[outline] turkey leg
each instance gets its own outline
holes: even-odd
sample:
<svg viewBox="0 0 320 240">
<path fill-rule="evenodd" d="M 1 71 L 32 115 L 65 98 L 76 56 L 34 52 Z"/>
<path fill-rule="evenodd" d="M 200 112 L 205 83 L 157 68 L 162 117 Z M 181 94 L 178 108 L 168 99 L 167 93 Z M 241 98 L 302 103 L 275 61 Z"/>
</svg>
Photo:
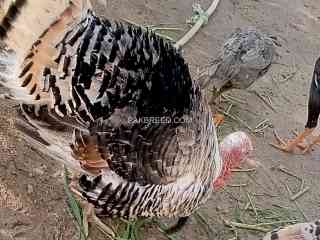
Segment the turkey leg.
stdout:
<svg viewBox="0 0 320 240">
<path fill-rule="evenodd" d="M 84 213 L 83 222 L 83 226 L 88 226 L 88 223 L 92 223 L 96 225 L 100 231 L 102 231 L 104 234 L 113 239 L 115 238 L 115 233 L 113 229 L 104 223 L 96 216 L 95 211 L 93 204 L 85 202 L 84 205 L 83 209 Z"/>
<path fill-rule="evenodd" d="M 115 233 L 113 229 L 104 223 L 96 216 L 95 212 L 94 205 L 85 201 L 80 201 L 80 204 L 83 210 L 83 218 L 82 225 L 84 226 L 85 230 L 85 234 L 88 235 L 88 223 L 92 223 L 96 225 L 99 230 L 112 239 L 114 239 L 115 235 Z M 71 191 L 77 196 L 81 198 L 83 198 L 82 194 L 74 187 L 76 182 L 72 181 L 69 185 Z"/>
<path fill-rule="evenodd" d="M 304 145 L 305 144 L 297 146 L 303 150 L 303 153 L 305 153 L 309 152 L 312 147 L 313 146 L 317 144 L 320 144 L 320 135 L 316 136 L 315 136 L 312 141 L 308 144 Z"/>
</svg>

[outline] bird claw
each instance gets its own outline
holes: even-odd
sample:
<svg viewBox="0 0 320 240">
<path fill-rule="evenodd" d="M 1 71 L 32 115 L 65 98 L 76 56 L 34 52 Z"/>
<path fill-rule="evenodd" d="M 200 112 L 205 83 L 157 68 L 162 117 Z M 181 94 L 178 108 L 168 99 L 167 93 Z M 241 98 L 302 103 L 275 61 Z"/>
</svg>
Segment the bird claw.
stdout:
<svg viewBox="0 0 320 240">
<path fill-rule="evenodd" d="M 312 146 L 316 144 L 320 144 L 320 142 L 317 138 L 318 137 L 312 136 L 316 138 L 316 139 L 312 142 L 308 144 L 301 143 L 301 142 L 297 144 L 297 147 L 301 149 L 302 150 L 302 154 L 304 154 L 309 153 L 312 149 L 313 151 Z M 293 130 L 292 129 L 292 133 L 297 137 L 299 135 L 297 131 Z"/>
<path fill-rule="evenodd" d="M 269 143 L 270 145 L 280 150 L 287 152 L 291 152 L 294 150 L 292 150 L 290 145 L 288 144 L 281 144 Z"/>
<path fill-rule="evenodd" d="M 307 144 L 302 144 L 298 146 L 302 151 L 302 154 L 311 153 L 309 152 L 314 150 L 313 149 L 312 147 L 317 144 L 319 144 L 319 142 L 315 142 Z"/>
<path fill-rule="evenodd" d="M 268 143 L 272 146 L 278 149 L 286 152 L 291 153 L 294 151 L 294 147 L 297 146 L 299 147 L 302 146 L 302 143 L 296 143 L 296 141 L 292 140 L 290 140 L 286 141 L 281 138 L 276 131 L 277 130 L 274 130 L 274 134 L 276 141 L 277 139 L 278 144 L 272 143 Z M 294 134 L 296 134 L 295 132 Z"/>
<path fill-rule="evenodd" d="M 278 132 L 274 131 L 274 135 L 278 143 L 279 144 L 271 143 L 270 144 L 270 145 L 278 149 L 286 152 L 291 153 L 293 152 L 295 147 L 299 148 L 302 152 L 300 153 L 303 154 L 309 153 L 312 148 L 313 144 L 306 144 L 300 141 L 303 141 L 303 139 L 298 140 L 297 138 L 299 138 L 299 134 L 296 131 L 292 130 L 292 132 L 295 136 L 295 139 L 288 140 L 287 142 L 282 139 L 277 133 Z"/>
<path fill-rule="evenodd" d="M 309 151 L 313 149 L 309 146 L 305 146 L 307 147 L 302 151 L 302 154 L 306 154 L 309 153 L 311 152 Z"/>
<path fill-rule="evenodd" d="M 87 238 L 88 238 L 89 234 L 89 223 L 93 223 L 101 232 L 109 238 L 114 239 L 116 235 L 114 229 L 110 226 L 101 221 L 96 215 L 95 212 L 94 205 L 85 201 L 80 201 L 80 205 L 83 211 L 83 215 L 82 224 L 84 228 L 84 233 Z"/>
<path fill-rule="evenodd" d="M 278 144 L 282 145 L 286 145 L 286 143 L 279 135 L 275 129 L 273 132 L 274 133 L 274 137 L 275 137 L 278 143 Z"/>
<path fill-rule="evenodd" d="M 292 150 L 288 148 L 289 143 L 287 143 L 280 137 L 276 131 L 275 129 L 274 131 L 274 136 L 278 143 L 277 144 L 275 143 L 268 143 L 272 146 L 278 149 L 283 151 L 288 152 L 292 151 Z"/>
</svg>

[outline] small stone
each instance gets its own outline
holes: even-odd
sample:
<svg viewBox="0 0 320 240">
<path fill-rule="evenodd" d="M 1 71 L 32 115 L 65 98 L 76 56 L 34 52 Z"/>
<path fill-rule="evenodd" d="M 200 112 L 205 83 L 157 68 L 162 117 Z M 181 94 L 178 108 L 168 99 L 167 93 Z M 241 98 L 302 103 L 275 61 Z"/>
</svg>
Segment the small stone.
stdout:
<svg viewBox="0 0 320 240">
<path fill-rule="evenodd" d="M 34 189 L 32 185 L 30 184 L 28 184 L 27 187 L 27 192 L 28 194 L 32 194 L 34 191 Z"/>
</svg>

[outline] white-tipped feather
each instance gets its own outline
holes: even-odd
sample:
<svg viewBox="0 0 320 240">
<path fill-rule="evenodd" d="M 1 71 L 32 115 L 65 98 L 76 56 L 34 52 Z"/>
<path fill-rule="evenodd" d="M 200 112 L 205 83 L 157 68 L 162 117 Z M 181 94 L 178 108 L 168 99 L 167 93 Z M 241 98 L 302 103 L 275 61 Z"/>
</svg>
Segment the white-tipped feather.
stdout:
<svg viewBox="0 0 320 240">
<path fill-rule="evenodd" d="M 20 131 L 21 136 L 32 146 L 39 151 L 45 155 L 50 157 L 55 160 L 61 163 L 66 165 L 72 169 L 76 171 L 88 174 L 89 173 L 82 169 L 78 161 L 76 161 L 72 156 L 70 147 L 68 142 L 65 137 L 60 137 L 56 134 L 52 134 L 49 129 L 45 131 L 43 129 L 32 126 L 33 120 L 29 118 L 26 114 L 23 115 L 27 118 L 30 125 L 29 126 L 20 119 L 17 120 L 17 125 L 25 129 L 28 129 L 34 132 L 34 134 L 39 134 L 39 137 L 49 144 L 47 145 L 32 137 L 29 132 L 27 135 L 24 131 Z"/>
</svg>

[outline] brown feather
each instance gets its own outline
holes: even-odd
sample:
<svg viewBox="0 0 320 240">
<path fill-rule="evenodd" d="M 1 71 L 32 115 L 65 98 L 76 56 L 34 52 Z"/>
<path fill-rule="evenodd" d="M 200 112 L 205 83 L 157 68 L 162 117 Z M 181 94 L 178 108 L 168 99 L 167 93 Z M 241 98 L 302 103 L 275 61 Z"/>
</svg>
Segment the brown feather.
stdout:
<svg viewBox="0 0 320 240">
<path fill-rule="evenodd" d="M 101 154 L 95 140 L 97 140 L 95 138 L 91 137 L 82 136 L 80 131 L 75 130 L 74 133 L 74 138 L 73 143 L 71 147 L 73 151 L 73 157 L 78 160 L 79 160 L 81 167 L 85 170 L 95 175 L 100 173 L 105 169 L 109 168 L 108 162 L 107 161 L 113 156 L 111 155 Z"/>
</svg>

